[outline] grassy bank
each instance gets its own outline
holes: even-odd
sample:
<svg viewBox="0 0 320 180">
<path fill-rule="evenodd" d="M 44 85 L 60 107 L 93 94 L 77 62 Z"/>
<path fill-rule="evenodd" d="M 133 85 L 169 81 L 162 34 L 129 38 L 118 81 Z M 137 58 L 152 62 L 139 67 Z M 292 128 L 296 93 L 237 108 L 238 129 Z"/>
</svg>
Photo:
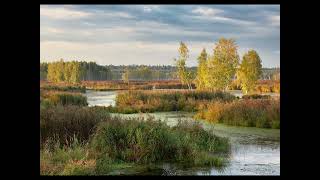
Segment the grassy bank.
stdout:
<svg viewBox="0 0 320 180">
<path fill-rule="evenodd" d="M 118 80 L 116 81 L 83 81 L 81 84 L 87 88 L 87 89 L 100 90 L 143 90 L 160 89 L 188 89 L 187 85 L 184 85 L 180 82 L 176 80 L 172 80 L 152 81 L 130 81 L 129 84 L 125 83 L 124 81 Z M 195 88 L 195 86 L 193 83 L 193 88 Z"/>
<path fill-rule="evenodd" d="M 181 111 L 193 112 L 196 111 L 199 104 L 217 100 L 222 101 L 231 101 L 237 98 L 236 97 L 228 93 L 216 91 L 217 92 L 205 91 L 190 91 L 186 90 L 174 91 L 164 91 L 161 90 L 157 91 L 130 91 L 119 93 L 116 98 L 116 108 L 110 108 L 111 112 L 126 113 L 149 112 Z"/>
<path fill-rule="evenodd" d="M 40 90 L 40 106 L 46 107 L 48 106 L 52 106 L 63 105 L 61 106 L 69 105 L 86 106 L 88 105 L 86 96 L 80 93 L 70 92 L 65 92 L 50 90 Z"/>
<path fill-rule="evenodd" d="M 271 128 L 280 129 L 280 99 L 244 99 L 240 100 L 231 102 L 214 102 L 201 106 L 199 110 L 195 116 L 196 119 L 203 119 L 209 122 L 216 123 L 222 123 L 235 126 L 246 126 L 250 127 Z"/>
<path fill-rule="evenodd" d="M 40 89 L 50 91 L 57 91 L 70 92 L 74 92 L 85 93 L 86 91 L 86 87 L 84 86 L 73 86 L 69 85 L 65 86 L 49 85 L 45 85 L 41 87 L 40 88 Z"/>
<path fill-rule="evenodd" d="M 84 142 L 88 140 L 90 136 L 94 131 L 96 127 L 96 125 L 108 116 L 108 114 L 100 108 L 96 107 L 93 108 L 87 107 L 72 106 L 68 105 L 69 106 L 53 106 L 45 108 L 40 108 L 40 129 L 41 145 L 47 141 L 59 141 L 63 144 L 67 144 L 73 140 L 71 139 L 77 138 L 79 142 Z"/>
<path fill-rule="evenodd" d="M 180 81 L 176 80 L 170 80 L 148 81 L 130 81 L 129 84 L 121 80 L 112 80 L 108 81 L 81 81 L 83 82 L 77 84 L 63 83 L 54 83 L 46 81 L 40 81 L 40 85 L 41 89 L 48 90 L 63 91 L 76 92 L 80 92 L 84 93 L 86 88 L 87 89 L 101 91 L 124 90 L 140 90 L 163 89 L 188 89 L 187 85 L 183 85 Z M 193 89 L 196 89 L 195 84 L 192 84 Z"/>
<path fill-rule="evenodd" d="M 258 80 L 256 83 L 254 90 L 254 93 L 280 93 L 280 81 L 278 80 Z M 229 90 L 241 90 L 241 85 L 235 79 L 229 86 Z"/>
<path fill-rule="evenodd" d="M 40 151 L 40 174 L 45 175 L 93 175 L 110 174 L 115 170 L 125 166 L 146 165 L 150 163 L 157 163 L 166 162 L 181 163 L 187 166 L 199 166 L 222 167 L 228 162 L 221 154 L 228 154 L 230 146 L 228 139 L 217 137 L 211 132 L 206 131 L 197 123 L 179 122 L 175 127 L 170 127 L 163 122 L 152 119 L 111 117 L 99 108 L 95 107 L 63 106 L 56 106 L 41 110 L 40 132 L 42 145 Z"/>
<path fill-rule="evenodd" d="M 259 80 L 255 88 L 256 92 L 261 93 L 272 93 L 270 92 L 276 93 L 280 93 L 280 81 L 270 80 Z"/>
</svg>

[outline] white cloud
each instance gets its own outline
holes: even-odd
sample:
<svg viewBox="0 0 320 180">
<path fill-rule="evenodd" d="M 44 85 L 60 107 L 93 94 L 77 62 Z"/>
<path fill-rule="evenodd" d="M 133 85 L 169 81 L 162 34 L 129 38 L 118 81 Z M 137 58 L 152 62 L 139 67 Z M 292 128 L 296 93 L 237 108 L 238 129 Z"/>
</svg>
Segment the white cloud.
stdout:
<svg viewBox="0 0 320 180">
<path fill-rule="evenodd" d="M 126 18 L 128 19 L 133 18 L 135 17 L 130 14 L 126 12 L 118 11 L 110 11 L 98 10 L 94 10 L 94 13 L 95 17 L 106 18 Z"/>
<path fill-rule="evenodd" d="M 114 12 L 110 13 L 103 13 L 102 12 L 101 17 L 114 17 L 129 18 L 133 18 L 133 16 L 127 13 L 123 12 Z"/>
<path fill-rule="evenodd" d="M 152 10 L 150 7 L 146 6 L 144 6 L 143 9 L 145 12 L 151 12 Z"/>
<path fill-rule="evenodd" d="M 278 26 L 280 26 L 280 15 L 272 15 L 274 16 L 270 16 L 269 19 L 271 23 L 271 25 Z"/>
<path fill-rule="evenodd" d="M 210 8 L 204 7 L 197 7 L 196 9 L 192 10 L 192 13 L 199 14 L 202 16 L 213 16 L 222 12 L 223 12 L 223 10 Z"/>
<path fill-rule="evenodd" d="M 225 17 L 220 14 L 224 12 L 225 11 L 218 9 L 209 8 L 203 7 L 199 7 L 191 11 L 193 13 L 198 15 L 191 17 L 197 19 L 212 21 L 215 22 L 219 22 L 235 24 L 240 25 L 254 25 L 255 23 L 251 21 L 248 21 L 237 19 Z"/>
<path fill-rule="evenodd" d="M 118 11 L 105 9 L 103 10 L 98 10 L 94 8 L 87 11 L 78 10 L 72 6 L 46 6 L 40 5 L 40 12 L 41 16 L 51 17 L 48 19 L 40 19 L 41 23 L 40 32 L 40 56 L 42 60 L 56 60 L 61 58 L 73 60 L 91 60 L 101 64 L 173 64 L 173 58 L 178 56 L 179 41 L 181 40 L 185 42 L 190 50 L 190 58 L 187 63 L 189 65 L 196 65 L 198 56 L 204 47 L 210 55 L 212 54 L 215 41 L 220 37 L 233 38 L 238 42 L 255 48 L 256 38 L 259 40 L 280 35 L 279 28 L 275 25 L 280 23 L 280 16 L 271 13 L 261 15 L 264 19 L 265 24 L 259 24 L 259 21 L 249 21 L 241 19 L 236 19 L 242 17 L 228 17 L 225 11 L 213 8 L 206 8 L 196 7 L 192 12 L 179 14 L 179 20 L 196 21 L 205 25 L 205 29 L 186 23 L 186 27 L 171 22 L 161 21 L 157 19 L 151 20 L 144 18 L 130 19 L 135 18 L 135 14 L 130 11 Z M 279 57 L 280 51 L 272 51 L 279 47 L 275 46 L 270 50 L 261 49 L 263 62 L 272 61 L 270 64 L 280 62 Z M 145 15 L 156 10 L 159 10 L 157 6 L 146 5 L 136 7 L 135 11 L 145 12 Z M 51 20 L 78 19 L 82 26 L 74 26 L 61 21 L 53 21 Z M 220 27 L 221 23 L 239 25 L 235 30 L 231 29 L 227 31 Z M 215 22 L 219 22 L 219 27 L 215 29 Z M 239 48 L 239 53 L 241 56 L 243 50 Z M 254 41 L 255 42 L 245 44 L 246 40 L 248 42 Z M 198 40 L 193 42 L 187 40 Z M 239 47 L 244 47 L 240 44 Z"/>
<path fill-rule="evenodd" d="M 45 16 L 54 19 L 79 19 L 88 17 L 92 15 L 91 13 L 86 12 L 82 11 L 74 10 L 64 7 L 54 7 L 44 6 L 40 6 L 40 16 Z"/>
<path fill-rule="evenodd" d="M 173 57 L 174 58 L 178 57 L 178 52 L 179 42 L 174 43 L 170 42 L 157 43 L 133 41 L 127 42 L 94 43 L 59 41 L 42 41 L 40 44 L 40 61 L 54 61 L 62 58 L 66 60 L 91 61 L 94 61 L 102 65 L 112 64 L 116 65 L 139 64 L 154 65 L 161 64 L 174 65 Z M 193 42 L 189 41 L 185 42 L 190 52 L 190 57 L 187 61 L 188 66 L 197 66 L 197 59 L 203 48 L 206 48 L 207 53 L 212 56 L 215 45 L 214 42 Z M 262 59 L 263 66 L 265 67 L 279 66 L 280 61 L 278 57 L 275 59 L 266 52 L 261 49 L 253 48 L 257 51 Z M 241 58 L 242 58 L 243 54 L 252 48 L 240 46 L 238 51 Z"/>
<path fill-rule="evenodd" d="M 60 33 L 64 33 L 64 30 L 59 28 L 48 27 L 47 29 L 46 27 L 46 31 L 50 33 L 55 33 L 56 34 Z"/>
<path fill-rule="evenodd" d="M 144 12 L 150 12 L 154 10 L 156 10 L 160 8 L 159 5 L 146 5 L 142 6 Z"/>
<path fill-rule="evenodd" d="M 71 9 L 69 8 L 73 6 L 63 6 L 55 7 L 57 6 L 52 7 L 48 6 L 40 6 L 40 16 L 43 16 L 48 17 L 54 19 L 64 20 L 75 19 L 81 19 L 91 17 L 97 17 L 108 18 L 112 17 L 129 18 L 133 18 L 133 16 L 125 12 L 107 12 L 99 10 L 96 10 L 93 14 L 92 12 L 88 12 Z"/>
<path fill-rule="evenodd" d="M 99 64 L 148 64 L 152 65 L 161 64 L 174 64 L 173 58 L 178 57 L 178 52 L 179 42 L 175 43 L 160 43 L 140 42 L 136 41 L 132 42 L 122 42 L 102 43 L 98 44 L 81 42 L 53 41 L 42 41 L 40 44 L 40 60 L 53 61 L 62 58 L 66 60 L 86 60 L 95 61 Z M 212 42 L 186 42 L 187 45 L 190 51 L 190 58 L 187 62 L 187 65 L 197 65 L 196 57 L 201 53 L 202 48 L 206 48 L 207 52 L 211 54 L 214 43 Z"/>
</svg>

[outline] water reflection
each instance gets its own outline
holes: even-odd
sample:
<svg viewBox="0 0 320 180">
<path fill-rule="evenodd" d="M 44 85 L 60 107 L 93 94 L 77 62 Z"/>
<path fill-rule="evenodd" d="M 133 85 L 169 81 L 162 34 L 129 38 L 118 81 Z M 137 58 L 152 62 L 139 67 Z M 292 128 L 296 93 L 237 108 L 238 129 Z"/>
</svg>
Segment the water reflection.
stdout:
<svg viewBox="0 0 320 180">
<path fill-rule="evenodd" d="M 86 95 L 89 106 L 115 106 L 116 91 L 100 91 L 86 90 L 88 91 L 84 94 Z"/>
</svg>

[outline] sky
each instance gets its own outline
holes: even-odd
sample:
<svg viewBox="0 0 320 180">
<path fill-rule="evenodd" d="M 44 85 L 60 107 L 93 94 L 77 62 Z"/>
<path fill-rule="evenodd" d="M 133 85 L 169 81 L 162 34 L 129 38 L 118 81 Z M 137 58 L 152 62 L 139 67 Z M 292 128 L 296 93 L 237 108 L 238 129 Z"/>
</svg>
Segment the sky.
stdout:
<svg viewBox="0 0 320 180">
<path fill-rule="evenodd" d="M 215 44 L 221 37 L 234 39 L 238 47 L 238 52 L 241 58 L 246 51 L 253 49 L 257 51 L 262 61 L 263 67 L 280 67 L 280 5 L 40 5 L 40 62 L 52 62 L 62 58 L 66 61 L 72 60 L 83 61 L 93 61 L 101 65 L 124 65 L 135 64 L 158 65 L 174 65 L 174 58 L 178 57 L 178 51 L 180 40 L 186 44 L 190 52 L 190 57 L 187 61 L 187 66 L 196 66 L 198 57 L 204 47 L 209 54 L 213 54 Z"/>
</svg>

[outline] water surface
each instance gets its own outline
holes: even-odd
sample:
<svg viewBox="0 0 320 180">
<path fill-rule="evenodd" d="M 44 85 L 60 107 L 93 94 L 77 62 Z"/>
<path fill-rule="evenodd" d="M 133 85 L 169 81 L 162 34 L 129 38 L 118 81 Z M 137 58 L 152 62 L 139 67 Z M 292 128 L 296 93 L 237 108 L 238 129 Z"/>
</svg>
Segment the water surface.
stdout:
<svg viewBox="0 0 320 180">
<path fill-rule="evenodd" d="M 199 120 L 205 129 L 213 129 L 213 132 L 217 135 L 229 138 L 231 143 L 231 151 L 230 162 L 224 169 L 206 168 L 187 168 L 172 164 L 161 164 L 138 169 L 136 170 L 130 169 L 114 172 L 115 174 L 158 175 L 280 175 L 280 129 L 268 129 L 248 127 L 242 127 L 230 126 L 219 124 L 210 124 Z M 162 113 L 152 113 L 122 114 L 112 114 L 113 116 L 134 117 L 144 117 L 151 116 L 166 122 L 168 125 L 173 126 L 179 121 L 177 120 L 195 121 L 192 117 L 194 113 L 178 112 L 164 112 Z M 104 106 L 115 105 L 115 99 L 117 92 L 113 91 L 94 91 L 88 90 L 86 94 L 88 100 L 89 106 Z M 234 95 L 242 96 L 242 93 L 238 91 L 234 91 Z"/>
</svg>

